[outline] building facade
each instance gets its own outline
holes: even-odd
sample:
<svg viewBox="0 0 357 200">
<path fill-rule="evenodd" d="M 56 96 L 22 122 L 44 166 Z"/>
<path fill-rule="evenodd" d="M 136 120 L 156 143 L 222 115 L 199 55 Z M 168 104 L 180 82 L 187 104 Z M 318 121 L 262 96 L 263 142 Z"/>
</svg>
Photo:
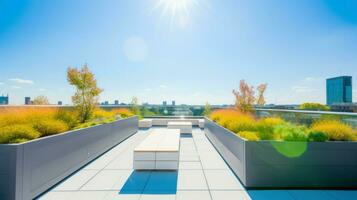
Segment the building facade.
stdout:
<svg viewBox="0 0 357 200">
<path fill-rule="evenodd" d="M 1 97 L 0 95 L 0 105 L 8 105 L 9 103 L 9 96 L 8 95 L 6 96 L 2 95 Z"/>
<path fill-rule="evenodd" d="M 31 98 L 29 97 L 25 97 L 25 105 L 31 105 Z"/>
<path fill-rule="evenodd" d="M 352 103 L 352 77 L 350 76 L 342 76 L 340 77 L 330 78 L 326 80 L 326 97 L 327 105 L 330 105 L 344 103 Z"/>
</svg>

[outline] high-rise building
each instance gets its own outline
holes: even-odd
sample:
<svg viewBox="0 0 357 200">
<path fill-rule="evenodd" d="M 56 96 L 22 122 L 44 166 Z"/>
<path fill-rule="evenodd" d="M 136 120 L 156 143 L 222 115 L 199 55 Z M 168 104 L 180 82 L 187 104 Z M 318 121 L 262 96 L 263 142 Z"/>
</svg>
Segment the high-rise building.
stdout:
<svg viewBox="0 0 357 200">
<path fill-rule="evenodd" d="M 25 105 L 31 105 L 31 97 L 25 97 Z"/>
<path fill-rule="evenodd" d="M 0 105 L 8 105 L 9 103 L 9 96 L 8 95 L 6 96 L 2 95 L 1 97 L 0 95 Z"/>
<path fill-rule="evenodd" d="M 163 101 L 163 106 L 167 106 L 167 101 Z"/>
<path fill-rule="evenodd" d="M 58 101 L 58 105 L 62 105 L 63 104 L 62 101 Z"/>
<path fill-rule="evenodd" d="M 172 101 L 172 106 L 175 106 L 175 100 Z"/>
<path fill-rule="evenodd" d="M 342 76 L 340 77 L 330 78 L 326 80 L 326 97 L 327 105 L 331 105 L 341 103 L 352 103 L 352 77 L 350 76 Z"/>
<path fill-rule="evenodd" d="M 115 100 L 114 104 L 117 105 L 119 105 L 119 100 Z"/>
</svg>

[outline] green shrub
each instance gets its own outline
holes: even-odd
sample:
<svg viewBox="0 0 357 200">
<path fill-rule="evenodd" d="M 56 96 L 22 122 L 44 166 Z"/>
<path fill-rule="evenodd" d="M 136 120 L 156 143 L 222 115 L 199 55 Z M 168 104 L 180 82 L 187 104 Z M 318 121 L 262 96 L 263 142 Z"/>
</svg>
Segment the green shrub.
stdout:
<svg viewBox="0 0 357 200">
<path fill-rule="evenodd" d="M 308 137 L 307 131 L 306 127 L 302 126 L 299 126 L 288 123 L 280 125 L 279 125 L 275 127 L 274 132 L 276 135 L 276 136 L 285 141 L 307 141 Z"/>
<path fill-rule="evenodd" d="M 57 114 L 56 117 L 56 119 L 60 120 L 66 123 L 69 128 L 71 129 L 78 125 L 78 117 L 76 112 L 62 109 L 60 109 Z"/>
<path fill-rule="evenodd" d="M 299 108 L 303 110 L 307 110 L 320 111 L 329 111 L 330 109 L 330 107 L 319 103 L 305 103 L 301 104 Z"/>
<path fill-rule="evenodd" d="M 74 129 L 78 129 L 87 128 L 93 126 L 95 126 L 101 124 L 100 122 L 94 121 L 89 121 L 91 122 L 82 123 L 78 125 L 75 127 L 74 128 Z"/>
<path fill-rule="evenodd" d="M 31 125 L 27 124 L 28 125 L 22 124 L 18 124 L 20 125 L 13 125 L 2 127 L 0 130 L 0 143 L 15 143 L 26 142 L 24 141 L 35 139 L 39 137 L 40 135 L 40 133 L 34 129 Z"/>
<path fill-rule="evenodd" d="M 324 142 L 328 140 L 328 136 L 324 133 L 320 131 L 310 131 L 310 132 L 308 136 L 308 141 L 315 142 Z"/>
<path fill-rule="evenodd" d="M 257 137 L 257 132 L 247 131 L 242 131 L 238 133 L 239 136 L 246 139 L 246 140 L 251 141 L 258 141 L 259 139 L 258 135 Z"/>
<path fill-rule="evenodd" d="M 68 125 L 64 122 L 60 120 L 50 119 L 45 119 L 35 123 L 34 128 L 40 133 L 42 137 L 56 134 L 65 132 L 69 130 L 69 129 Z"/>
<path fill-rule="evenodd" d="M 284 123 L 284 120 L 280 119 L 282 118 L 274 117 L 267 117 L 269 118 L 264 118 L 258 121 L 256 127 L 257 133 L 260 139 L 263 140 L 272 140 L 276 139 L 274 132 L 275 127 Z"/>
</svg>

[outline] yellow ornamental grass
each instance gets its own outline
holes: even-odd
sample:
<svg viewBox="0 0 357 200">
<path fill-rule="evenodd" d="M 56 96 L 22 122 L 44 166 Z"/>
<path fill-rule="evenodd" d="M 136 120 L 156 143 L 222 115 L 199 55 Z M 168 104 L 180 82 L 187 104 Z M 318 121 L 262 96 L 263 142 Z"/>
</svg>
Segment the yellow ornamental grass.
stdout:
<svg viewBox="0 0 357 200">
<path fill-rule="evenodd" d="M 357 134 L 355 130 L 350 126 L 339 121 L 335 120 L 322 120 L 314 123 L 311 128 L 313 131 L 317 131 L 325 133 L 328 136 L 329 140 L 336 141 L 348 141 L 357 140 Z"/>
<path fill-rule="evenodd" d="M 97 108 L 99 109 L 95 109 L 93 114 L 93 118 L 95 119 L 104 118 L 110 118 L 115 116 L 115 113 L 110 111 L 108 111 L 101 109 Z"/>
<path fill-rule="evenodd" d="M 50 119 L 43 119 L 45 120 L 38 121 L 34 126 L 35 129 L 40 133 L 42 137 L 56 134 L 65 132 L 69 130 L 69 129 L 68 125 L 64 122 L 60 120 Z"/>
<path fill-rule="evenodd" d="M 58 112 L 58 108 L 45 108 L 25 107 L 12 107 L 8 108 L 5 108 L 0 110 L 0 127 L 17 124 L 25 124 L 32 123 L 39 120 L 43 118 L 50 118 L 55 117 L 56 113 Z"/>
<path fill-rule="evenodd" d="M 247 115 L 242 115 L 238 117 L 235 120 L 231 121 L 227 124 L 227 128 L 232 131 L 236 133 L 243 131 L 254 131 L 256 128 L 256 124 L 255 120 L 251 117 Z"/>
<path fill-rule="evenodd" d="M 257 132 L 247 131 L 242 131 L 238 133 L 239 136 L 246 139 L 246 140 L 251 141 L 257 141 L 261 139 L 256 135 L 258 135 Z"/>
<path fill-rule="evenodd" d="M 26 142 L 24 141 L 35 139 L 39 137 L 40 135 L 40 133 L 34 129 L 31 125 L 27 124 L 18 124 L 16 125 L 11 125 L 3 127 L 1 127 L 0 132 L 0 144 L 9 143 L 15 143 Z"/>
<path fill-rule="evenodd" d="M 123 118 L 127 118 L 133 116 L 134 116 L 134 112 L 133 114 L 129 109 L 125 108 L 118 108 L 114 109 L 110 112 L 113 112 L 115 115 L 119 115 Z"/>
</svg>

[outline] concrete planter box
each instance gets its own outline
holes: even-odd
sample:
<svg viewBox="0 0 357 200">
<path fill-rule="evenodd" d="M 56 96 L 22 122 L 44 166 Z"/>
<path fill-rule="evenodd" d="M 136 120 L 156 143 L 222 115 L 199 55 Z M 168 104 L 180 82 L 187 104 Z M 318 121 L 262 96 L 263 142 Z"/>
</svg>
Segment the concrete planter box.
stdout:
<svg viewBox="0 0 357 200">
<path fill-rule="evenodd" d="M 339 189 L 346 188 L 357 188 L 357 142 L 294 142 L 260 141 L 254 142 L 245 140 L 237 136 L 232 132 L 206 118 L 205 121 L 205 133 L 209 139 L 244 185 L 249 188 L 334 188 Z"/>
<path fill-rule="evenodd" d="M 110 123 L 68 132 L 31 141 L 19 144 L 0 144 L 0 200 L 27 200 L 32 199 L 44 192 L 97 157 L 116 145 L 137 132 L 138 128 L 138 117 L 132 117 Z"/>
</svg>

